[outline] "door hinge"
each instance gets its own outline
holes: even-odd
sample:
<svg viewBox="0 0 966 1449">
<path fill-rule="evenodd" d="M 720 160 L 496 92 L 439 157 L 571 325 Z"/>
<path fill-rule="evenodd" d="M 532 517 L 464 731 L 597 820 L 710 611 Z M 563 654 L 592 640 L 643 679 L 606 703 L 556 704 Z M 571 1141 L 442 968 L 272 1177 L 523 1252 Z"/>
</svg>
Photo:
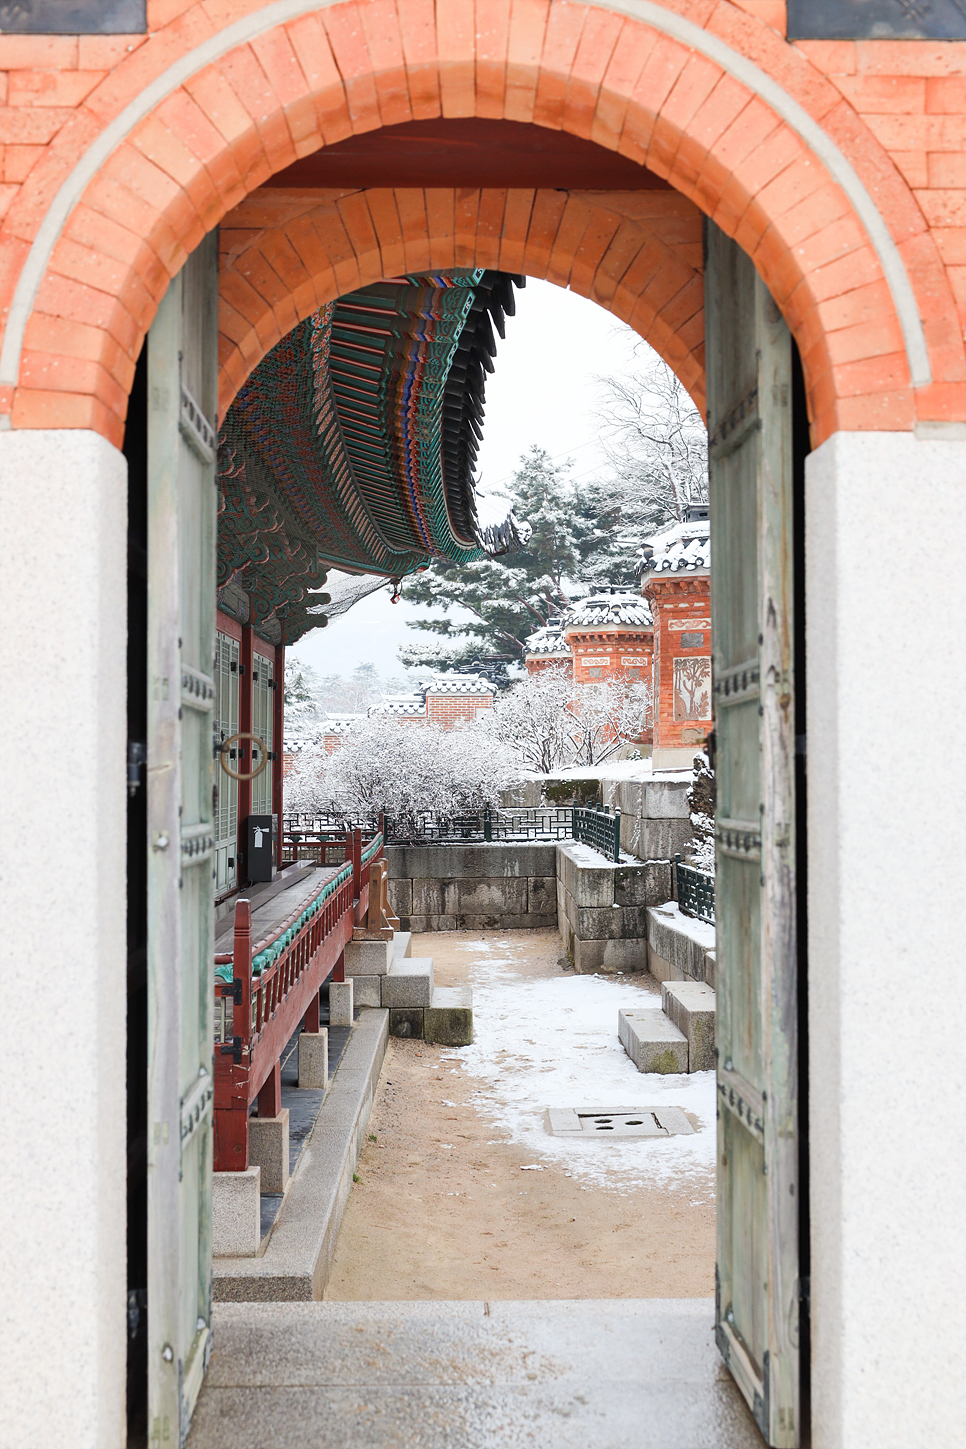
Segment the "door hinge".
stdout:
<svg viewBox="0 0 966 1449">
<path fill-rule="evenodd" d="M 234 1036 L 231 1042 L 221 1043 L 219 1050 L 222 1055 L 232 1055 L 234 1064 L 240 1065 L 242 1061 L 242 1038 L 239 1036 Z"/>
<path fill-rule="evenodd" d="M 129 797 L 134 797 L 141 785 L 141 767 L 146 763 L 146 742 L 129 740 L 127 756 L 127 785 Z"/>
</svg>

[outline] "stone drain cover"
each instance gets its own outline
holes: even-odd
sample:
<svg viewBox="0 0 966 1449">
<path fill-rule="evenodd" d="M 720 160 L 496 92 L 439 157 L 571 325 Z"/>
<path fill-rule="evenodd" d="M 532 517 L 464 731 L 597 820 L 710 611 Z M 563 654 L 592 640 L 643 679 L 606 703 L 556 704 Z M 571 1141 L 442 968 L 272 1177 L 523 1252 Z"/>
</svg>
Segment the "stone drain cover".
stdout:
<svg viewBox="0 0 966 1449">
<path fill-rule="evenodd" d="M 551 1134 L 562 1136 L 592 1136 L 602 1139 L 622 1137 L 664 1138 L 675 1135 L 692 1135 L 694 1129 L 683 1110 L 672 1106 L 661 1107 L 581 1109 L 549 1109 L 547 1115 Z"/>
</svg>

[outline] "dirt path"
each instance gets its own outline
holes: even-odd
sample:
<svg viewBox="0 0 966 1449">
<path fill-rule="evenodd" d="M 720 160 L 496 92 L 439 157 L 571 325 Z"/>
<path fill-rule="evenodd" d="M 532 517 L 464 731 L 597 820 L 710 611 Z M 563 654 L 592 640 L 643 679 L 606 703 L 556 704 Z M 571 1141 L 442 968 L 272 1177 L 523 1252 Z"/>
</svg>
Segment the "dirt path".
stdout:
<svg viewBox="0 0 966 1449">
<path fill-rule="evenodd" d="M 445 1048 L 391 1038 L 365 1145 L 348 1204 L 325 1297 L 332 1300 L 441 1299 L 522 1299 L 709 1296 L 714 1290 L 714 1207 L 707 1194 L 696 1204 L 690 1190 L 583 1186 L 561 1162 L 544 1160 L 536 1171 L 532 1149 L 515 1143 L 472 1100 L 480 1085 Z M 412 955 L 434 957 L 437 985 L 458 985 L 470 978 L 474 942 L 512 946 L 512 972 L 520 981 L 562 976 L 560 939 L 555 931 L 532 932 L 464 932 L 414 937 Z M 643 993 L 654 989 L 649 978 L 627 977 Z"/>
</svg>

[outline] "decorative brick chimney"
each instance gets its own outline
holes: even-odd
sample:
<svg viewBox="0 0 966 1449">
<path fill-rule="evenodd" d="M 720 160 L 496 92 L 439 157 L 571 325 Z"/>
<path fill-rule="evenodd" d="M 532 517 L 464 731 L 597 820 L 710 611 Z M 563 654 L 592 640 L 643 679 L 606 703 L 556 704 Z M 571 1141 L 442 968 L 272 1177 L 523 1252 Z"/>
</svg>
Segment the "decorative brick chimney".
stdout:
<svg viewBox="0 0 966 1449">
<path fill-rule="evenodd" d="M 638 595 L 626 589 L 616 587 L 598 592 L 572 605 L 564 620 L 563 635 L 573 655 L 575 683 L 581 684 L 602 680 L 623 680 L 647 679 L 651 671 L 653 647 L 651 611 Z"/>
<path fill-rule="evenodd" d="M 646 541 L 642 549 L 642 596 L 650 603 L 653 619 L 654 733 L 653 764 L 655 769 L 690 768 L 695 751 L 701 747 L 712 727 L 711 624 L 710 599 L 710 529 L 707 504 L 689 506 L 687 520 L 673 525 Z"/>
</svg>

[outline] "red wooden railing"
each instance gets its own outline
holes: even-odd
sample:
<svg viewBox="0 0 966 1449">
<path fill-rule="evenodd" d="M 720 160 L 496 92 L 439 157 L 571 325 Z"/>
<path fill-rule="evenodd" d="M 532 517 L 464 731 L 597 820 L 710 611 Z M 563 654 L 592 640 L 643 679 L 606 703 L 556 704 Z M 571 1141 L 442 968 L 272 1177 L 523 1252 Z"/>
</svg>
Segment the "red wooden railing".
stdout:
<svg viewBox="0 0 966 1449">
<path fill-rule="evenodd" d="M 306 1031 L 319 1031 L 319 990 L 327 979 L 344 980 L 344 951 L 356 924 L 367 915 L 371 863 L 382 854 L 381 835 L 363 847 L 360 832 L 351 832 L 344 842 L 346 861 L 352 865 L 351 873 L 345 870 L 319 885 L 326 898 L 303 901 L 286 921 L 274 927 L 270 936 L 253 944 L 250 900 L 242 898 L 236 902 L 233 952 L 215 956 L 215 967 L 232 965 L 232 982 L 216 981 L 216 1005 L 222 1009 L 221 1041 L 216 1043 L 214 1063 L 214 1171 L 245 1171 L 249 1164 L 249 1110 L 257 1098 L 259 1116 L 275 1117 L 280 1111 L 280 1057 L 301 1021 Z"/>
</svg>

